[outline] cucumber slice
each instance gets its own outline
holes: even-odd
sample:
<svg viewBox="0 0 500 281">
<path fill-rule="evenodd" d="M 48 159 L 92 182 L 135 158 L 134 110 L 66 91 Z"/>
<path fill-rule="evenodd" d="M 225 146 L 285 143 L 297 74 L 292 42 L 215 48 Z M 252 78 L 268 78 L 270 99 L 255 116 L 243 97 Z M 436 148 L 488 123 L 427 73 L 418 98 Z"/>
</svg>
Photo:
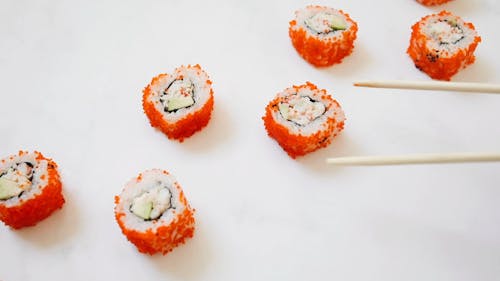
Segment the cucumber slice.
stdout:
<svg viewBox="0 0 500 281">
<path fill-rule="evenodd" d="M 193 104 L 194 104 L 194 99 L 191 97 L 193 96 L 187 96 L 183 97 L 174 97 L 167 101 L 167 110 L 169 111 L 173 111 L 178 109 L 187 107 Z"/>
<path fill-rule="evenodd" d="M 283 117 L 283 118 L 288 119 L 289 107 L 288 105 L 281 103 L 278 106 L 278 108 L 280 112 Z"/>
<path fill-rule="evenodd" d="M 19 195 L 24 190 L 22 189 L 21 189 L 19 184 L 13 181 L 7 179 L 1 178 L 0 179 L 0 200 L 5 200 Z"/>
<path fill-rule="evenodd" d="M 146 220 L 150 219 L 150 217 L 153 207 L 153 202 L 143 202 L 143 200 L 137 200 L 132 206 L 130 210 L 136 215 Z"/>
<path fill-rule="evenodd" d="M 341 18 L 337 16 L 333 16 L 332 14 L 332 17 L 330 19 L 330 25 L 333 30 L 343 30 L 347 29 L 347 23 Z"/>
</svg>

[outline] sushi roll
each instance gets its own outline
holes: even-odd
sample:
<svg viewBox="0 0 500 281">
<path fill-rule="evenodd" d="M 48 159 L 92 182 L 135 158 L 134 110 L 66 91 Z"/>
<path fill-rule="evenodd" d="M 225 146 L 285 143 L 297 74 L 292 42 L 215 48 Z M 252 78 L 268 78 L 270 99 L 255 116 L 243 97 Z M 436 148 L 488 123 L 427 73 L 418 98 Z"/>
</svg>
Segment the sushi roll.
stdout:
<svg viewBox="0 0 500 281">
<path fill-rule="evenodd" d="M 174 139 L 181 142 L 206 126 L 211 118 L 214 103 L 213 92 L 208 75 L 203 71 L 199 65 L 190 66 L 182 66 L 176 69 L 173 74 L 161 74 L 153 78 L 151 82 L 143 91 L 143 108 L 145 113 L 149 119 L 151 126 L 160 130 L 170 139 Z"/>
<path fill-rule="evenodd" d="M 358 28 L 357 23 L 352 20 L 349 15 L 340 10 L 322 6 L 314 6 L 310 5 L 304 9 L 296 11 L 294 20 L 290 21 L 289 26 L 289 33 L 293 46 L 302 57 L 311 64 L 318 67 L 330 66 L 341 62 L 343 58 L 349 55 L 353 50 Z"/>
<path fill-rule="evenodd" d="M 422 4 L 422 5 L 429 6 L 433 6 L 442 4 L 452 1 L 450 0 L 415 0 L 418 2 Z"/>
<path fill-rule="evenodd" d="M 306 84 L 285 89 L 281 92 L 267 105 L 263 119 L 265 127 L 269 136 L 277 141 L 290 157 L 295 158 L 329 145 L 334 137 L 343 130 L 345 117 L 339 103 L 335 100 L 323 89 L 319 89 L 312 83 L 306 81 Z"/>
<path fill-rule="evenodd" d="M 62 208 L 65 201 L 62 194 L 62 186 L 58 172 L 56 163 L 36 151 L 32 153 L 20 150 L 18 154 L 1 160 L 0 167 L 0 219 L 5 224 L 15 229 L 34 225 L 46 218 L 56 210 Z"/>
<path fill-rule="evenodd" d="M 179 184 L 169 172 L 157 169 L 153 169 L 141 173 L 126 184 L 121 194 L 115 197 L 115 217 L 117 222 L 123 233 L 131 243 L 133 243 L 141 253 L 146 253 L 151 255 L 159 252 L 165 254 L 173 250 L 173 248 L 185 242 L 185 240 L 193 236 L 195 226 L 194 211 L 189 205 Z"/>
<path fill-rule="evenodd" d="M 409 46 L 407 52 L 413 61 L 416 67 L 434 79 L 443 80 L 448 80 L 460 70 L 473 63 L 475 60 L 474 52 L 481 39 L 477 34 L 473 24 L 464 22 L 461 18 L 447 11 L 443 11 L 438 14 L 428 15 L 412 26 L 412 32 Z"/>
</svg>

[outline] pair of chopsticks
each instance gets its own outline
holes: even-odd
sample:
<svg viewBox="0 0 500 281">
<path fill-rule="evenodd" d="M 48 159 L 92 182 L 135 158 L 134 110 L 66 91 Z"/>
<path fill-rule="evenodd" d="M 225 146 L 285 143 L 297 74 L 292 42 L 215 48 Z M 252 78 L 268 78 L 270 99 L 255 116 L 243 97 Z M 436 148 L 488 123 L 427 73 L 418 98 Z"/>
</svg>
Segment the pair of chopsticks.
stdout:
<svg viewBox="0 0 500 281">
<path fill-rule="evenodd" d="M 500 84 L 473 83 L 467 82 L 454 82 L 432 81 L 411 81 L 389 80 L 383 81 L 365 81 L 355 82 L 354 86 L 364 87 L 379 88 L 407 89 L 422 90 L 456 91 L 465 92 L 488 93 L 496 94 L 500 94 Z"/>
<path fill-rule="evenodd" d="M 339 165 L 390 165 L 413 164 L 426 164 L 449 163 L 482 162 L 500 162 L 500 153 L 452 153 L 450 154 L 418 154 L 387 156 L 366 156 L 344 157 L 330 158 L 326 159 L 326 164 Z M 367 81 L 355 82 L 354 86 L 378 88 L 410 89 L 423 90 L 455 91 L 466 92 L 493 93 L 500 94 L 500 85 L 479 83 L 451 82 L 429 81 L 430 82 L 408 81 L 386 80 L 388 81 Z"/>
<path fill-rule="evenodd" d="M 365 166 L 376 165 L 391 165 L 414 164 L 464 163 L 465 162 L 496 162 L 500 161 L 500 153 L 452 153 L 448 154 L 413 154 L 407 155 L 385 156 L 368 156 L 344 157 L 330 158 L 326 159 L 326 164 L 339 165 L 361 165 Z"/>
</svg>

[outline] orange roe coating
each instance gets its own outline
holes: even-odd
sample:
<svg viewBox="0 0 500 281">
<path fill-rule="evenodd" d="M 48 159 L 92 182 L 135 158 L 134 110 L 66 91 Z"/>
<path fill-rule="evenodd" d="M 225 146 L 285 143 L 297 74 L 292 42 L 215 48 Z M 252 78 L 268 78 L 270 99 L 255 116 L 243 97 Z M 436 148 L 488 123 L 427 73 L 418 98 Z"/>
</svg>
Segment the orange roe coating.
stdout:
<svg viewBox="0 0 500 281">
<path fill-rule="evenodd" d="M 155 229 L 148 229 L 142 232 L 132 229 L 128 229 L 125 224 L 125 213 L 115 211 L 115 218 L 123 233 L 131 243 L 133 243 L 141 253 L 152 255 L 156 253 L 161 253 L 165 255 L 170 252 L 176 247 L 184 243 L 188 238 L 192 238 L 194 234 L 195 225 L 194 214 L 194 210 L 190 208 L 190 207 L 181 189 L 179 195 L 179 200 L 185 207 L 183 212 L 175 215 L 174 219 L 168 225 L 160 226 Z M 119 204 L 121 200 L 119 196 L 115 196 L 115 205 Z M 180 185 L 176 183 L 176 187 L 180 189 Z"/>
<path fill-rule="evenodd" d="M 422 4 L 422 5 L 429 6 L 433 6 L 442 4 L 452 1 L 450 0 L 415 0 L 418 2 Z"/>
<path fill-rule="evenodd" d="M 453 54 L 446 53 L 446 56 L 442 55 L 436 56 L 436 50 L 429 47 L 427 43 L 430 39 L 422 30 L 422 24 L 428 19 L 437 15 L 433 14 L 424 17 L 412 26 L 412 32 L 409 46 L 407 52 L 414 62 L 416 67 L 427 74 L 434 79 L 449 81 L 458 71 L 473 63 L 475 60 L 474 52 L 478 44 L 481 40 L 480 36 L 475 36 L 474 41 L 467 46 L 458 50 Z M 453 14 L 447 11 L 442 11 L 436 16 L 453 16 Z M 471 30 L 475 30 L 473 23 L 464 23 L 464 25 Z"/>
<path fill-rule="evenodd" d="M 62 193 L 62 185 L 60 181 L 60 177 L 57 171 L 57 164 L 50 159 L 45 157 L 40 153 L 35 151 L 37 161 L 38 160 L 44 160 L 48 161 L 47 171 L 48 175 L 48 184 L 42 188 L 41 194 L 26 200 L 21 200 L 19 205 L 8 207 L 2 204 L 0 206 L 0 219 L 7 225 L 15 229 L 19 229 L 23 227 L 32 226 L 36 225 L 40 221 L 48 217 L 56 210 L 61 208 L 65 202 Z M 20 157 L 25 152 L 19 152 Z"/>
<path fill-rule="evenodd" d="M 324 67 L 333 65 L 341 62 L 343 58 L 351 54 L 354 47 L 354 42 L 357 36 L 357 32 L 358 28 L 357 23 L 352 20 L 347 13 L 344 13 L 341 9 L 339 12 L 347 18 L 345 20 L 352 24 L 348 29 L 335 32 L 341 32 L 341 36 L 329 38 L 321 38 L 311 33 L 304 27 L 298 27 L 296 19 L 289 22 L 289 35 L 293 45 L 297 52 L 307 61 L 311 64 L 317 67 Z M 308 6 L 307 8 L 326 8 L 328 7 L 314 6 Z"/>
<path fill-rule="evenodd" d="M 151 126 L 160 130 L 170 139 L 178 140 L 179 142 L 183 142 L 185 138 L 189 137 L 206 126 L 210 119 L 214 104 L 213 89 L 210 89 L 210 96 L 208 100 L 199 110 L 192 112 L 175 122 L 170 122 L 164 119 L 162 113 L 157 109 L 152 101 L 148 101 L 148 99 L 153 93 L 151 87 L 159 82 L 164 77 L 168 77 L 168 74 L 160 74 L 152 79 L 151 83 L 143 90 L 143 109 L 146 115 L 148 116 Z M 201 68 L 198 64 L 193 66 L 188 65 L 188 68 L 196 68 L 201 70 Z M 212 83 L 210 80 L 207 80 L 208 85 Z"/>
<path fill-rule="evenodd" d="M 325 147 L 329 145 L 334 137 L 344 128 L 344 122 L 343 120 L 339 122 L 333 117 L 329 117 L 327 120 L 327 128 L 310 135 L 295 134 L 288 128 L 282 124 L 278 123 L 273 116 L 273 112 L 278 111 L 278 106 L 282 99 L 281 97 L 275 97 L 266 107 L 265 117 L 262 117 L 266 129 L 269 136 L 277 141 L 278 143 L 289 156 L 294 159 L 298 157 Z M 340 109 L 340 104 L 329 95 L 328 95 L 324 89 L 321 89 L 323 99 L 326 99 L 332 103 L 326 106 L 326 112 L 333 106 L 338 106 Z M 293 86 L 293 87 L 297 92 L 302 88 L 308 88 L 312 90 L 318 90 L 317 86 L 307 81 L 305 85 Z"/>
</svg>

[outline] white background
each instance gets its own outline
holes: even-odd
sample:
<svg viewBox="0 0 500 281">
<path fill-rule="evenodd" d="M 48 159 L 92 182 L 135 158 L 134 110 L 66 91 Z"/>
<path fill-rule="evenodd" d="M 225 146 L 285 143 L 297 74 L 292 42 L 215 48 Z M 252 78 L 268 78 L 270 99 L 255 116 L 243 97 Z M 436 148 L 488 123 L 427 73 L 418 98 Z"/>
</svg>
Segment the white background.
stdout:
<svg viewBox="0 0 500 281">
<path fill-rule="evenodd" d="M 500 96 L 491 95 L 354 88 L 351 82 L 362 79 L 430 80 L 417 70 L 406 54 L 411 25 L 424 16 L 445 8 L 473 23 L 483 39 L 476 51 L 477 61 L 452 80 L 500 83 L 499 27 L 500 3 L 496 0 L 457 0 L 437 8 L 427 8 L 411 0 L 355 0 L 314 2 L 345 10 L 360 25 L 354 52 L 339 65 L 318 70 L 299 58 L 288 37 L 288 24 L 295 11 L 312 2 L 302 1 L 62 1 L 0 1 L 0 149 L 3 158 L 21 149 L 38 150 L 58 162 L 67 202 L 62 209 L 34 227 L 14 231 L 0 224 L 0 281 L 49 280 L 500 280 L 500 164 L 468 164 L 340 168 L 325 166 L 324 159 L 330 156 L 400 154 L 427 152 L 500 151 Z M 177 177 L 196 212 L 196 236 L 166 256 L 141 254 L 121 233 L 113 217 L 113 198 L 130 178 L 149 168 L 167 169 Z M 346 113 L 346 128 L 330 147 L 292 161 L 266 133 L 261 119 L 266 105 L 279 90 L 310 81 L 327 90 L 339 101 Z M 216 105 L 209 126 L 182 143 L 171 141 L 150 126 L 141 106 L 142 89 L 159 73 L 171 72 L 178 65 L 200 63 L 212 79 Z"/>
</svg>

